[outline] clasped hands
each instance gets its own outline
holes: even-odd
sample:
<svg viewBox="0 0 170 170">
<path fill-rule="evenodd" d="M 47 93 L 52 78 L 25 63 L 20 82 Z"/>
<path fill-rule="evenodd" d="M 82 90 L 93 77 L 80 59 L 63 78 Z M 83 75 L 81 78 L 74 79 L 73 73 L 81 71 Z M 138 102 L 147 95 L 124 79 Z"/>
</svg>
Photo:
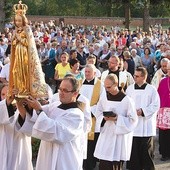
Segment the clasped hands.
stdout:
<svg viewBox="0 0 170 170">
<path fill-rule="evenodd" d="M 104 119 L 107 121 L 110 120 L 111 121 L 115 121 L 113 122 L 117 121 L 117 116 L 118 118 L 117 114 L 115 117 L 105 117 L 104 115 Z"/>
</svg>

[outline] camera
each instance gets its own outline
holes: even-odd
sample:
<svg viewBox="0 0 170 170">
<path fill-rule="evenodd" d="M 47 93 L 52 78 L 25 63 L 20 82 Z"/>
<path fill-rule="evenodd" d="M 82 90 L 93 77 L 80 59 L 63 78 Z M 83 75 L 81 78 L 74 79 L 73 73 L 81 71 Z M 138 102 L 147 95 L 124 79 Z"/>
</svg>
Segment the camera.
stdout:
<svg viewBox="0 0 170 170">
<path fill-rule="evenodd" d="M 117 114 L 111 111 L 104 111 L 103 114 L 104 117 L 116 117 L 117 115 Z"/>
</svg>

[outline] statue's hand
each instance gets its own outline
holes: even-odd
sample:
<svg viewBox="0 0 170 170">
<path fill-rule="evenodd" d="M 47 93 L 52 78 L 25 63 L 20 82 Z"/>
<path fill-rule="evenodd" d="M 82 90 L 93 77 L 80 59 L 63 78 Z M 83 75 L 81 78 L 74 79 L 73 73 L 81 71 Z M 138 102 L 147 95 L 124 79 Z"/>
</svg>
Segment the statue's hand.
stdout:
<svg viewBox="0 0 170 170">
<path fill-rule="evenodd" d="M 21 41 L 21 38 L 19 34 L 16 34 L 16 37 L 19 42 Z"/>
<path fill-rule="evenodd" d="M 15 46 L 16 46 L 17 42 L 16 40 L 13 40 L 12 44 Z"/>
</svg>

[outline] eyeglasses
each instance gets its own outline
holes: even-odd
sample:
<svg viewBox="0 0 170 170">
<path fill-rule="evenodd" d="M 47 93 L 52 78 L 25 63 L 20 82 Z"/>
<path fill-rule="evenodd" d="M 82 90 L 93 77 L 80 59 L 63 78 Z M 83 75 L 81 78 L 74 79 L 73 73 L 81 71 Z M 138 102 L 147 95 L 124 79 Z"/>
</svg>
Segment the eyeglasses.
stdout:
<svg viewBox="0 0 170 170">
<path fill-rule="evenodd" d="M 133 76 L 137 78 L 141 77 L 142 76 L 135 75 Z"/>
<path fill-rule="evenodd" d="M 70 91 L 64 88 L 59 88 L 58 91 L 61 92 L 66 93 L 75 92 L 72 90 Z"/>
<path fill-rule="evenodd" d="M 107 63 L 110 64 L 118 64 L 118 62 L 112 62 L 108 61 Z"/>
</svg>

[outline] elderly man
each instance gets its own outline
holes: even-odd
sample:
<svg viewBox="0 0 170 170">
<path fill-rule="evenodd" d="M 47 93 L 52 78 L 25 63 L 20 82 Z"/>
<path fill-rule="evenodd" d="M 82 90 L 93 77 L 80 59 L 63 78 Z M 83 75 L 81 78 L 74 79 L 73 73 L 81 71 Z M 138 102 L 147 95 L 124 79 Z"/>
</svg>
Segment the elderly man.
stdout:
<svg viewBox="0 0 170 170">
<path fill-rule="evenodd" d="M 131 51 L 131 55 L 135 63 L 135 68 L 136 68 L 142 65 L 140 56 L 138 55 L 137 54 L 137 50 L 136 49 L 132 49 Z"/>
<path fill-rule="evenodd" d="M 52 170 L 52 169 L 59 170 L 69 170 L 67 169 L 82 170 L 83 152 L 83 144 L 82 138 L 84 134 L 83 130 L 84 116 L 80 106 L 76 99 L 78 95 L 79 91 L 79 83 L 76 79 L 71 77 L 68 77 L 63 79 L 60 85 L 59 90 L 59 94 L 60 102 L 55 102 L 51 104 L 42 107 L 37 100 L 30 96 L 26 101 L 20 100 L 17 104 L 19 112 L 21 116 L 19 117 L 21 126 L 19 130 L 29 135 L 31 135 L 42 140 L 41 143 L 37 162 L 36 169 L 39 170 L 45 169 Z"/>
<path fill-rule="evenodd" d="M 87 158 L 84 162 L 84 169 L 87 170 L 92 170 L 95 168 L 96 164 L 96 160 L 93 155 L 95 147 L 98 137 L 100 130 L 100 124 L 102 119 L 101 117 L 97 119 L 96 119 L 95 115 L 96 111 L 96 106 L 100 96 L 104 90 L 103 84 L 101 82 L 95 75 L 96 75 L 96 66 L 95 68 L 94 64 L 87 64 L 85 68 L 85 79 L 80 89 L 80 94 L 84 95 L 85 97 L 89 99 L 91 108 L 92 118 L 92 127 L 91 131 L 88 135 L 88 141 L 87 154 Z"/>
<path fill-rule="evenodd" d="M 155 89 L 158 89 L 160 81 L 167 76 L 167 66 L 169 62 L 169 59 L 167 58 L 163 58 L 160 63 L 161 67 L 162 68 L 158 69 L 154 75 L 154 77 L 152 79 L 151 84 L 157 88 Z"/>
<path fill-rule="evenodd" d="M 156 136 L 156 121 L 157 113 L 159 109 L 160 105 L 160 101 L 158 93 L 155 87 L 147 83 L 146 84 L 147 74 L 147 70 L 143 67 L 138 67 L 135 71 L 134 76 L 135 84 L 130 85 L 127 89 L 126 92 L 135 102 L 136 109 L 138 117 L 138 123 L 133 133 L 133 138 L 132 151 L 130 160 L 127 165 L 128 169 L 131 170 L 139 170 L 143 169 L 150 170 L 154 170 L 155 168 L 153 160 L 154 150 L 154 144 L 153 137 Z"/>
<path fill-rule="evenodd" d="M 162 80 L 161 81 L 158 88 L 158 92 L 160 97 L 160 107 L 159 111 L 157 115 L 157 126 L 159 129 L 159 153 L 162 155 L 161 160 L 161 161 L 165 161 L 169 159 L 170 159 L 170 149 L 169 151 L 170 146 L 170 142 L 167 141 L 170 141 L 170 119 L 169 115 L 170 105 L 170 91 L 169 87 L 170 75 L 170 61 L 167 65 L 167 77 Z"/>
</svg>

